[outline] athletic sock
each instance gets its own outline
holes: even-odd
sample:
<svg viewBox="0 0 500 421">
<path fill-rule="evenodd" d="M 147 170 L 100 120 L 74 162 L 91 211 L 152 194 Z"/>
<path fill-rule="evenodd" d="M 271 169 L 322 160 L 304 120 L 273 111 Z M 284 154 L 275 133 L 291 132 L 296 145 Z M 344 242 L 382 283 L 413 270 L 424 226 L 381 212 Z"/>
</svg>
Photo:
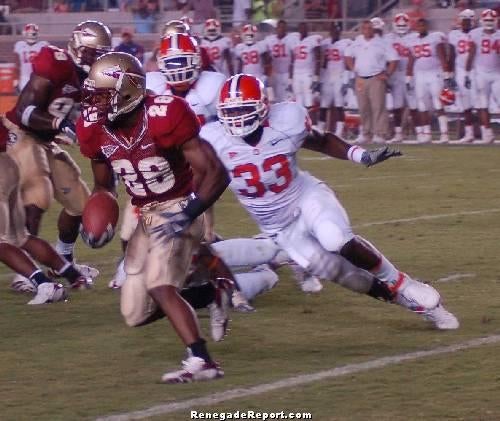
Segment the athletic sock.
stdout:
<svg viewBox="0 0 500 421">
<path fill-rule="evenodd" d="M 440 131 L 441 134 L 447 134 L 448 132 L 448 121 L 447 116 L 443 115 L 439 115 L 441 116 L 438 116 L 438 119 Z"/>
<path fill-rule="evenodd" d="M 38 269 L 29 276 L 29 280 L 36 286 L 37 286 L 43 283 L 47 283 L 52 282 L 50 278 L 49 278 L 44 274 L 42 270 Z"/>
<path fill-rule="evenodd" d="M 339 137 L 342 137 L 343 131 L 344 131 L 345 123 L 344 121 L 337 121 L 336 126 L 335 135 Z"/>
<path fill-rule="evenodd" d="M 58 239 L 56 243 L 55 248 L 58 254 L 62 255 L 68 262 L 72 262 L 73 260 L 73 256 L 75 243 L 66 243 Z"/>
<path fill-rule="evenodd" d="M 195 342 L 189 345 L 188 347 L 189 353 L 193 356 L 201 358 L 205 361 L 209 363 L 213 362 L 210 356 L 206 347 L 206 342 L 204 339 L 200 338 Z"/>
</svg>

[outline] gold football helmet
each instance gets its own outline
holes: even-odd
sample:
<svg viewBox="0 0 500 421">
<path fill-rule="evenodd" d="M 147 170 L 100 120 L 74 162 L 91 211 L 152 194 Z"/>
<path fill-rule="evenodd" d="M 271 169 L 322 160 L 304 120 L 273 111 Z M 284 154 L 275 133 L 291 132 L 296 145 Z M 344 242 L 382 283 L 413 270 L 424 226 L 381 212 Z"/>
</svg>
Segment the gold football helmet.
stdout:
<svg viewBox="0 0 500 421">
<path fill-rule="evenodd" d="M 68 46 L 68 52 L 77 66 L 81 68 L 88 74 L 91 66 L 100 55 L 111 51 L 111 33 L 108 27 L 102 23 L 97 21 L 88 20 L 77 25 L 73 31 Z"/>
<path fill-rule="evenodd" d="M 189 25 L 180 20 L 169 20 L 164 26 L 162 32 L 162 39 L 167 37 L 173 34 L 188 34 L 190 33 L 190 29 Z"/>
<path fill-rule="evenodd" d="M 137 108 L 146 95 L 146 79 L 144 71 L 138 59 L 129 54 L 121 52 L 111 52 L 98 58 L 91 67 L 88 76 L 83 85 L 82 116 L 87 121 L 92 122 L 109 120 L 113 121 L 120 115 L 130 112 Z"/>
</svg>

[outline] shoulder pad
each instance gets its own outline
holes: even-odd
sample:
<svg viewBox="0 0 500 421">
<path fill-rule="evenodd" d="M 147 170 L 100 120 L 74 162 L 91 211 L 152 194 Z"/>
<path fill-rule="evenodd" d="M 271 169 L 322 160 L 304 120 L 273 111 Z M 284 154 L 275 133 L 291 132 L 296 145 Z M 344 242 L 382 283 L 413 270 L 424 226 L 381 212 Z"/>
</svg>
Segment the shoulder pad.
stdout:
<svg viewBox="0 0 500 421">
<path fill-rule="evenodd" d="M 226 134 L 225 130 L 222 125 L 219 121 L 215 121 L 206 124 L 201 127 L 200 137 L 212 145 L 216 150 L 216 144 L 221 144 L 223 139 Z"/>
<path fill-rule="evenodd" d="M 167 93 L 168 90 L 167 85 L 167 81 L 164 75 L 158 71 L 153 72 L 146 72 L 146 89 L 151 91 L 157 95 L 161 95 Z"/>
<path fill-rule="evenodd" d="M 275 104 L 270 107 L 269 116 L 269 125 L 275 130 L 291 135 L 296 135 L 310 130 L 310 120 L 306 108 L 294 102 L 285 102 L 281 103 Z"/>
<path fill-rule="evenodd" d="M 227 78 L 224 74 L 218 72 L 206 71 L 202 71 L 196 83 L 195 88 L 199 96 L 202 100 L 205 106 L 206 105 L 213 103 L 217 98 L 221 89 Z"/>
</svg>

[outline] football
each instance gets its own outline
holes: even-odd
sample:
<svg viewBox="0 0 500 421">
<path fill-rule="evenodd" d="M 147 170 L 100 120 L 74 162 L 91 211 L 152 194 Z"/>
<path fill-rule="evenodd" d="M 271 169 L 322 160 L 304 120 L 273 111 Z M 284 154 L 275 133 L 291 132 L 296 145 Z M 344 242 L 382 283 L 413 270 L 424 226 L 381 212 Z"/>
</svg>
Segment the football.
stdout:
<svg viewBox="0 0 500 421">
<path fill-rule="evenodd" d="M 118 203 L 114 196 L 110 193 L 105 191 L 99 191 L 90 196 L 85 206 L 82 217 L 82 229 L 88 234 L 92 234 L 94 238 L 99 239 L 106 231 L 110 223 L 114 230 L 118 221 L 119 213 L 119 208 Z"/>
</svg>

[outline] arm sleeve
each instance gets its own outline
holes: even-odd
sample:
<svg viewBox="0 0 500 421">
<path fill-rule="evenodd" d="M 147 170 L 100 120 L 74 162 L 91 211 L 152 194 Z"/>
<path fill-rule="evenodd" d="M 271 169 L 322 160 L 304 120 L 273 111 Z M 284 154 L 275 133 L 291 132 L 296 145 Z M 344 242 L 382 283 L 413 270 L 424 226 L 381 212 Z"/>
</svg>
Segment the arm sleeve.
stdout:
<svg viewBox="0 0 500 421">
<path fill-rule="evenodd" d="M 76 124 L 76 133 L 78 140 L 80 148 L 81 153 L 86 157 L 92 159 L 101 160 L 105 158 L 101 151 L 98 144 L 98 139 L 99 137 L 96 128 L 97 124 L 91 124 L 90 126 L 86 126 L 82 117 L 80 116 Z"/>
<path fill-rule="evenodd" d="M 72 64 L 68 56 L 64 51 L 46 47 L 41 49 L 39 54 L 35 55 L 32 61 L 33 73 L 50 81 L 55 84 L 59 84 L 70 78 L 72 73 Z"/>
</svg>

